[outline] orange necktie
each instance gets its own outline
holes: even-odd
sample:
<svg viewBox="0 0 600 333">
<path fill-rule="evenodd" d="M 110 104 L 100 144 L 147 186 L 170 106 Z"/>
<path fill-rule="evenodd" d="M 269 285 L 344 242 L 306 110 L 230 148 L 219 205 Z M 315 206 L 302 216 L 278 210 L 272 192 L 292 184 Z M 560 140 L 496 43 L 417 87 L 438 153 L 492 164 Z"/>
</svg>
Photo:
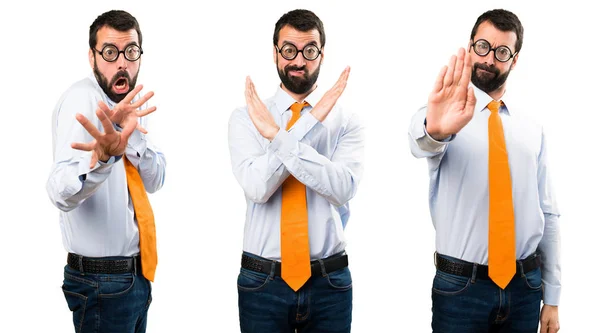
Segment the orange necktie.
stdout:
<svg viewBox="0 0 600 333">
<path fill-rule="evenodd" d="M 489 247 L 489 269 L 488 276 L 503 290 L 508 284 L 516 272 L 516 256 L 514 216 L 511 183 L 510 170 L 501 117 L 498 112 L 502 101 L 493 101 L 486 105 L 491 112 L 488 122 L 489 162 L 489 233 L 488 237 Z"/>
<path fill-rule="evenodd" d="M 306 186 L 297 180 L 294 176 L 290 175 L 282 185 L 282 197 L 281 220 L 280 226 L 281 232 L 281 271 L 282 279 L 295 291 L 301 288 L 311 275 L 309 242 L 308 233 L 308 215 L 306 197 Z M 285 130 L 289 130 L 300 117 L 301 111 L 308 103 L 304 102 L 303 104 L 295 103 L 291 106 L 292 116 Z"/>
<path fill-rule="evenodd" d="M 135 216 L 138 224 L 139 234 L 139 245 L 141 254 L 142 268 L 142 272 L 145 278 L 151 281 L 154 280 L 155 271 L 157 263 L 156 236 L 154 217 L 152 209 L 142 180 L 136 167 L 125 157 L 123 157 L 126 171 L 128 188 L 134 208 Z"/>
</svg>

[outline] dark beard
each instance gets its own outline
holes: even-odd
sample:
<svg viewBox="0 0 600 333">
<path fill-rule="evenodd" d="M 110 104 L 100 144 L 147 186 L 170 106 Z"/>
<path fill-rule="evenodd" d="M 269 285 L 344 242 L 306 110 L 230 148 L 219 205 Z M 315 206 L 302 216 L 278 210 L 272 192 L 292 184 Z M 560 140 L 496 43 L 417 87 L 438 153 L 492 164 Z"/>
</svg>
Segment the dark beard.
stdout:
<svg viewBox="0 0 600 333">
<path fill-rule="evenodd" d="M 298 94 L 303 94 L 309 92 L 312 88 L 316 82 L 319 75 L 320 69 L 320 64 L 310 76 L 306 67 L 307 66 L 298 67 L 294 65 L 289 65 L 284 67 L 283 71 L 279 69 L 277 61 L 277 68 L 280 79 L 282 83 L 287 89 L 293 93 Z M 305 72 L 302 77 L 292 77 L 287 74 L 293 70 L 304 70 Z M 298 56 L 302 56 L 300 53 Z"/>
<path fill-rule="evenodd" d="M 489 93 L 495 91 L 501 87 L 506 81 L 510 72 L 510 68 L 507 72 L 501 74 L 499 70 L 495 67 L 479 63 L 475 63 L 472 70 L 471 80 L 473 84 L 484 92 Z M 478 67 L 479 68 L 495 74 L 483 74 L 482 77 L 478 76 L 477 71 Z"/>
<path fill-rule="evenodd" d="M 94 59 L 94 67 L 93 71 L 98 83 L 104 92 L 113 102 L 118 103 L 124 99 L 128 93 L 132 91 L 135 87 L 137 79 L 138 73 L 132 78 L 130 78 L 128 72 L 124 71 L 121 71 L 114 75 L 109 83 L 108 80 L 99 70 L 95 58 Z M 129 88 L 127 93 L 119 94 L 114 93 L 111 88 L 119 78 L 125 78 L 128 80 Z"/>
</svg>

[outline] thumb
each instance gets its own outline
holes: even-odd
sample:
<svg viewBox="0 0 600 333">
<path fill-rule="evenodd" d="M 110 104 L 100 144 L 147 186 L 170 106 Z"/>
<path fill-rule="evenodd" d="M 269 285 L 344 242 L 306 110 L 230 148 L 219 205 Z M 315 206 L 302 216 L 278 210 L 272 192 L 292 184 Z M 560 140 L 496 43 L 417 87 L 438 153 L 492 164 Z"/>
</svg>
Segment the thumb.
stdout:
<svg viewBox="0 0 600 333">
<path fill-rule="evenodd" d="M 476 96 L 475 98 L 473 87 L 469 87 L 467 95 L 466 108 L 469 109 L 474 109 L 474 108 L 476 104 Z"/>
</svg>

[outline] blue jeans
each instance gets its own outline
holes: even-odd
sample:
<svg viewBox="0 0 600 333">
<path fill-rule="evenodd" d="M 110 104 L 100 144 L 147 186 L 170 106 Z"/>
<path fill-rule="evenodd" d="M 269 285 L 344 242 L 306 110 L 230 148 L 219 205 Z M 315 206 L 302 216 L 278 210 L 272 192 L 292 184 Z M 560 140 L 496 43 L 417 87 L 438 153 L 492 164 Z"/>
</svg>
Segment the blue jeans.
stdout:
<svg viewBox="0 0 600 333">
<path fill-rule="evenodd" d="M 314 332 L 325 333 L 343 333 L 350 332 L 352 307 L 352 282 L 350 270 L 346 267 L 327 274 L 322 268 L 322 275 L 313 276 L 296 293 L 278 276 L 274 276 L 274 269 L 269 275 L 242 268 L 237 279 L 240 328 L 242 333 L 283 333 L 287 332 L 310 333 Z M 250 256 L 257 257 L 251 254 L 245 253 Z"/>
<path fill-rule="evenodd" d="M 89 274 L 74 270 L 66 266 L 64 272 L 64 282 L 62 288 L 69 308 L 73 313 L 73 321 L 76 333 L 92 332 L 97 333 L 112 332 L 127 333 L 143 333 L 146 329 L 147 312 L 151 302 L 151 283 L 139 273 L 109 274 Z"/>
<path fill-rule="evenodd" d="M 455 332 L 466 333 L 496 332 L 501 333 L 537 333 L 540 311 L 540 304 L 542 296 L 542 290 L 541 269 L 537 268 L 525 274 L 519 268 L 511 281 L 503 291 L 489 279 L 478 279 L 448 274 L 438 270 L 433 282 L 432 295 L 433 306 L 432 327 L 434 333 L 451 333 Z M 442 257 L 459 262 L 463 261 L 447 256 Z"/>
</svg>

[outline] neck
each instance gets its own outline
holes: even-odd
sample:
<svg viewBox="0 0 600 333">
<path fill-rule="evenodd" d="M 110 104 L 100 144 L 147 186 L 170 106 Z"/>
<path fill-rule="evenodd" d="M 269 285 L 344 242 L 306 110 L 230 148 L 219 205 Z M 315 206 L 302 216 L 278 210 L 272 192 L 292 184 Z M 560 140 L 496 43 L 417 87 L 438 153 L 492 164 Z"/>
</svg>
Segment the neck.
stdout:
<svg viewBox="0 0 600 333">
<path fill-rule="evenodd" d="M 281 84 L 280 83 L 281 88 L 298 102 L 303 102 L 307 96 L 311 93 L 317 88 L 317 84 L 314 84 L 308 92 L 301 94 L 297 94 L 292 92 L 285 87 L 285 85 Z"/>
</svg>

